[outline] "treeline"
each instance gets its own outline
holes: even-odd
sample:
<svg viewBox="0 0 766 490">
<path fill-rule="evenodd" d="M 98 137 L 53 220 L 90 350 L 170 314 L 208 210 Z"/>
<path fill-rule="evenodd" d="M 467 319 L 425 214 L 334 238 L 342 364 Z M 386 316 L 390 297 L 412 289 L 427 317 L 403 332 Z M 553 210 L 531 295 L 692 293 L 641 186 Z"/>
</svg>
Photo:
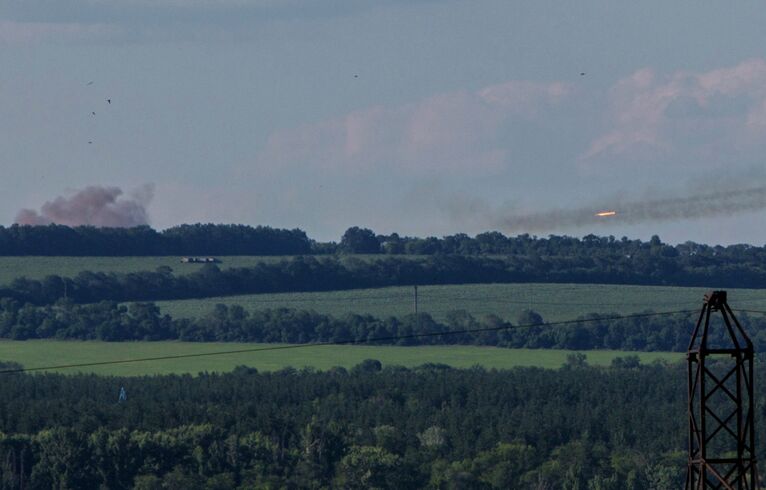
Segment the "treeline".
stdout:
<svg viewBox="0 0 766 490">
<path fill-rule="evenodd" d="M 84 271 L 70 278 L 52 275 L 40 280 L 18 278 L 0 289 L 0 296 L 37 304 L 50 304 L 64 297 L 80 304 L 102 301 L 153 301 L 247 294 L 344 290 L 395 286 L 485 283 L 520 283 L 529 282 L 657 285 L 739 287 L 766 287 L 766 269 L 752 268 L 705 268 L 680 270 L 667 261 L 647 261 L 642 264 L 604 262 L 585 257 L 579 259 L 511 257 L 499 258 L 471 256 L 433 256 L 416 260 L 399 257 L 365 260 L 354 257 L 323 257 L 300 256 L 271 263 L 263 262 L 251 267 L 221 269 L 216 264 L 207 264 L 193 273 L 176 275 L 170 267 L 163 266 L 154 271 L 124 273 Z"/>
<path fill-rule="evenodd" d="M 710 265 L 720 265 L 743 262 L 762 263 L 766 258 L 766 246 L 756 246 L 740 244 L 726 246 L 698 244 L 690 241 L 675 246 L 663 243 L 656 234 L 646 241 L 624 237 L 617 239 L 613 236 L 598 236 L 590 234 L 581 238 L 566 236 L 549 235 L 547 238 L 527 235 L 508 236 L 496 231 L 480 233 L 473 237 L 462 233 L 440 237 L 410 237 L 397 234 L 378 234 L 367 228 L 353 227 L 346 230 L 339 243 L 315 243 L 314 248 L 316 252 L 331 253 L 399 254 L 428 255 L 442 254 L 447 255 L 515 255 L 568 257 L 583 256 L 596 256 L 607 258 L 618 256 L 636 256 L 646 255 L 673 258 L 693 266 Z"/>
<path fill-rule="evenodd" d="M 200 224 L 175 226 L 159 232 L 147 226 L 128 228 L 98 228 L 90 226 L 72 227 L 52 224 L 45 226 L 13 225 L 9 227 L 0 227 L 0 255 L 5 256 L 132 256 L 177 255 L 292 255 L 311 253 L 311 242 L 304 231 L 279 229 L 261 226 Z"/>
<path fill-rule="evenodd" d="M 327 372 L 285 370 L 264 374 L 245 367 L 220 375 L 119 378 L 84 375 L 7 375 L 0 378 L 0 489 L 38 488 L 117 489 L 343 488 L 348 489 L 505 489 L 509 488 L 631 490 L 680 488 L 684 478 L 686 437 L 685 372 L 681 367 L 659 365 L 596 369 L 577 361 L 558 371 L 529 368 L 500 371 L 479 369 L 457 370 L 435 365 L 411 369 L 382 366 L 371 359 L 348 371 L 340 367 Z M 118 402 L 120 387 L 126 388 L 127 400 Z M 763 441 L 757 440 L 757 454 L 763 455 Z M 759 364 L 758 380 L 765 374 Z M 766 401 L 759 395 L 757 407 Z"/>
<path fill-rule="evenodd" d="M 42 255 L 47 256 L 239 255 L 319 255 L 348 253 L 352 254 L 435 255 L 504 255 L 523 256 L 534 259 L 555 257 L 572 260 L 579 258 L 607 262 L 617 267 L 625 267 L 621 263 L 634 263 L 641 267 L 645 260 L 669 260 L 679 270 L 730 267 L 763 269 L 766 262 L 766 246 L 745 245 L 713 246 L 688 242 L 674 246 L 663 243 L 656 235 L 647 241 L 609 236 L 588 235 L 582 238 L 563 236 L 536 237 L 527 234 L 508 236 L 496 231 L 481 233 L 473 236 L 458 234 L 441 237 L 410 237 L 397 234 L 377 234 L 368 228 L 352 227 L 346 230 L 338 242 L 321 242 L 310 239 L 304 231 L 299 229 L 289 230 L 260 226 L 209 224 L 182 225 L 158 231 L 146 226 L 127 228 L 70 227 L 52 224 L 45 226 L 13 225 L 9 227 L 0 226 L 0 256 Z"/>
<path fill-rule="evenodd" d="M 115 341 L 154 341 L 163 340 L 282 343 L 368 343 L 395 345 L 475 345 L 515 348 L 585 350 L 604 349 L 635 351 L 670 351 L 681 352 L 686 350 L 695 319 L 685 314 L 648 316 L 588 315 L 581 318 L 582 322 L 552 327 L 543 325 L 544 319 L 534 311 L 523 312 L 514 324 L 493 315 L 478 319 L 464 311 L 450 312 L 444 321 L 436 321 L 426 313 L 399 317 L 377 318 L 370 315 L 348 314 L 338 317 L 305 310 L 271 309 L 248 312 L 240 306 L 217 305 L 209 314 L 196 319 L 174 318 L 162 314 L 157 306 L 151 303 L 123 305 L 112 302 L 86 305 L 78 305 L 65 302 L 39 307 L 10 300 L 0 300 L 0 338 L 19 340 L 52 338 L 59 339 Z M 757 350 L 766 350 L 766 318 L 743 315 L 740 320 L 753 340 Z M 723 334 L 723 328 L 714 331 Z"/>
</svg>

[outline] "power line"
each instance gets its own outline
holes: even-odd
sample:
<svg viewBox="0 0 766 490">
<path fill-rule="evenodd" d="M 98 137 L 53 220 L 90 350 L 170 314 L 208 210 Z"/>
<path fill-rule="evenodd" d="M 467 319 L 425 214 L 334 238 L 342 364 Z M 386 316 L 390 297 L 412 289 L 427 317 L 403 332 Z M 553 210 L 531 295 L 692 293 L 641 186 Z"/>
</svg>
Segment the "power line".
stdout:
<svg viewBox="0 0 766 490">
<path fill-rule="evenodd" d="M 188 358 L 204 357 L 269 351 L 286 350 L 335 345 L 364 344 L 428 337 L 454 335 L 518 329 L 537 327 L 548 327 L 569 325 L 600 321 L 613 321 L 617 320 L 658 316 L 696 313 L 698 310 L 677 310 L 679 311 L 653 312 L 598 318 L 581 318 L 569 320 L 512 326 L 493 327 L 412 334 L 371 338 L 358 340 L 354 339 L 326 342 L 272 346 L 266 347 L 186 354 L 128 359 L 36 367 L 0 370 L 0 374 L 4 374 L 65 369 L 98 366 Z"/>
</svg>

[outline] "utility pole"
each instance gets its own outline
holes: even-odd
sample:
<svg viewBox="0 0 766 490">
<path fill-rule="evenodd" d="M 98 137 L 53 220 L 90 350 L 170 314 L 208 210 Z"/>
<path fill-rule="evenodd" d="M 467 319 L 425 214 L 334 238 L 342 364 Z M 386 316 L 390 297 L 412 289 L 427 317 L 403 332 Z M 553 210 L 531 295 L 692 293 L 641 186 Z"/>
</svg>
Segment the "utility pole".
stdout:
<svg viewBox="0 0 766 490">
<path fill-rule="evenodd" d="M 724 489 L 729 490 L 754 490 L 759 487 L 755 453 L 754 402 L 753 368 L 754 354 L 753 344 L 727 304 L 727 291 L 714 291 L 705 295 L 702 309 L 691 338 L 687 354 L 688 374 L 688 416 L 689 430 L 686 490 Z"/>
<path fill-rule="evenodd" d="M 526 288 L 527 289 L 528 309 L 528 310 L 532 311 L 533 297 L 533 288 L 532 284 L 528 284 Z"/>
<path fill-rule="evenodd" d="M 414 284 L 414 310 L 415 316 L 416 330 L 418 333 L 420 332 L 419 327 L 418 300 L 418 286 Z"/>
</svg>

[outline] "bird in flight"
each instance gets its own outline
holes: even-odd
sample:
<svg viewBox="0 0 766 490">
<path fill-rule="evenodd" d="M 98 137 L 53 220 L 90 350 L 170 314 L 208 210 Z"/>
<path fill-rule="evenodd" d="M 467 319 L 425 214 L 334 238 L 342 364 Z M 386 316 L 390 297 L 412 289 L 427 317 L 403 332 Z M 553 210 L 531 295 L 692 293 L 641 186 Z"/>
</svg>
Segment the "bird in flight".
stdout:
<svg viewBox="0 0 766 490">
<path fill-rule="evenodd" d="M 585 72 L 581 72 L 580 75 L 580 76 L 584 76 L 587 74 Z"/>
<path fill-rule="evenodd" d="M 111 104 L 111 99 L 107 99 L 108 104 Z"/>
<path fill-rule="evenodd" d="M 94 116 L 97 114 L 94 112 L 91 113 L 93 117 Z"/>
<path fill-rule="evenodd" d="M 86 85 L 88 86 L 93 85 L 94 81 L 88 81 Z"/>
</svg>

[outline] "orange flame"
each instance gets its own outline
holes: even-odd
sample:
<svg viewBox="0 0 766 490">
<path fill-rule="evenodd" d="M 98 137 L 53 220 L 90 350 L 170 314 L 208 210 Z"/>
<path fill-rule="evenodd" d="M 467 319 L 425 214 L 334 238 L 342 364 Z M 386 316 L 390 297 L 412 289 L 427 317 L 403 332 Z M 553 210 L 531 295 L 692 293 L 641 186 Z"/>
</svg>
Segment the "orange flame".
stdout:
<svg viewBox="0 0 766 490">
<path fill-rule="evenodd" d="M 600 217 L 605 217 L 614 216 L 618 213 L 615 211 L 603 211 L 595 214 L 595 216 Z"/>
</svg>

